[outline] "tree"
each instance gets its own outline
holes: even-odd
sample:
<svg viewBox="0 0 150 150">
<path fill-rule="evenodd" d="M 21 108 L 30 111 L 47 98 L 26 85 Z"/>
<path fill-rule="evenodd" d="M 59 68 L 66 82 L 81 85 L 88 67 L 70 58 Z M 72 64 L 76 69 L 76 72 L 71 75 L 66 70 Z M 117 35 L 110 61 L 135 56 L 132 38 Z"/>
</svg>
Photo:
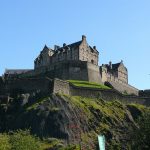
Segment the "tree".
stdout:
<svg viewBox="0 0 150 150">
<path fill-rule="evenodd" d="M 149 150 L 150 148 L 150 141 L 149 143 L 150 135 L 150 111 L 146 111 L 148 112 L 145 112 L 143 116 L 139 118 L 138 122 L 136 123 L 138 123 L 138 127 L 132 132 L 131 147 L 134 149 L 139 150 L 143 149 L 141 150 Z"/>
</svg>

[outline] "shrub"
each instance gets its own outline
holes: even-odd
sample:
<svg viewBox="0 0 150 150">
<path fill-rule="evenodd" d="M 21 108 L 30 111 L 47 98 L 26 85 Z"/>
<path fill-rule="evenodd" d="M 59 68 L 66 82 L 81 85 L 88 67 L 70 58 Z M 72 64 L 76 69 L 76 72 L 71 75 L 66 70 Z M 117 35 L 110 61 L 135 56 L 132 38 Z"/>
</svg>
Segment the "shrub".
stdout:
<svg viewBox="0 0 150 150">
<path fill-rule="evenodd" d="M 9 136 L 5 134 L 0 134 L 0 150 L 10 150 L 11 148 L 11 146 L 9 142 Z"/>
<path fill-rule="evenodd" d="M 24 130 L 26 131 L 20 130 L 15 131 L 17 132 L 11 132 L 10 138 L 10 142 L 12 146 L 12 148 L 10 149 L 15 150 L 40 150 L 41 148 L 40 146 L 41 144 L 38 138 L 32 135 L 31 136 L 29 130 Z"/>
</svg>

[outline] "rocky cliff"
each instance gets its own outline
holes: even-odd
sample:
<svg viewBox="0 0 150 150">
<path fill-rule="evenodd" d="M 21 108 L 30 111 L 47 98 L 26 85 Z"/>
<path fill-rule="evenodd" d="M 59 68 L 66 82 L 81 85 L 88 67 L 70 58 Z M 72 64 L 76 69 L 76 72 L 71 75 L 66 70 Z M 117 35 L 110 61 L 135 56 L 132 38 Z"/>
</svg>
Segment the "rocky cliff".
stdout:
<svg viewBox="0 0 150 150">
<path fill-rule="evenodd" d="M 27 94 L 15 95 L 9 103 L 5 104 L 1 101 L 0 108 L 0 132 L 7 132 L 11 130 L 22 129 L 30 129 L 32 133 L 38 135 L 41 139 L 46 138 L 55 138 L 61 140 L 66 146 L 69 144 L 79 145 L 83 149 L 90 150 L 94 150 L 98 149 L 98 144 L 97 135 L 101 134 L 105 135 L 106 139 L 106 145 L 107 149 L 129 149 L 130 142 L 131 138 L 130 133 L 133 129 L 138 127 L 136 121 L 148 108 L 141 105 L 130 104 L 126 105 L 121 103 L 118 101 L 111 101 L 107 102 L 100 99 L 95 99 L 87 98 L 76 96 L 71 96 L 60 94 L 56 94 L 46 95 L 38 94 L 32 93 L 34 94 Z"/>
</svg>

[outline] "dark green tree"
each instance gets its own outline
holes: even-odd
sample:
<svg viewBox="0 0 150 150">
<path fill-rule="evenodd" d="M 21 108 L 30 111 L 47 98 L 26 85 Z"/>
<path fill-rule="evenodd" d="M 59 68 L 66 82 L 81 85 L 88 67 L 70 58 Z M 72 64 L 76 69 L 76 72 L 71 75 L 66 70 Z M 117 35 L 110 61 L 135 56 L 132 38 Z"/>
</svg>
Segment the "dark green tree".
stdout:
<svg viewBox="0 0 150 150">
<path fill-rule="evenodd" d="M 150 140 L 149 142 L 150 138 L 150 111 L 148 111 L 144 113 L 145 114 L 141 116 L 137 122 L 138 123 L 138 127 L 135 129 L 133 131 L 131 135 L 132 139 L 131 137 L 131 145 L 132 149 L 141 150 L 149 150 L 150 148 Z"/>
</svg>

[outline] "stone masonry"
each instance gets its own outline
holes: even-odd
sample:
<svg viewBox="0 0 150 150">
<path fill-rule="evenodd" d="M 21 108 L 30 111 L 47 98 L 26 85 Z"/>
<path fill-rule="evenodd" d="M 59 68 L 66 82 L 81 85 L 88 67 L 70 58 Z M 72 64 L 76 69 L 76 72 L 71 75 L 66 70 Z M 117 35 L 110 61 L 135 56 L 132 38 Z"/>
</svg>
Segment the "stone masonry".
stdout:
<svg viewBox="0 0 150 150">
<path fill-rule="evenodd" d="M 63 46 L 54 45 L 54 49 L 52 49 L 45 45 L 43 49 L 35 60 L 34 63 L 34 68 L 33 70 L 21 69 L 17 70 L 13 69 L 9 70 L 8 68 L 4 74 L 4 79 L 11 78 L 36 78 L 47 77 L 52 79 L 57 78 L 64 80 L 82 80 L 99 83 L 102 84 L 108 83 L 115 89 L 122 93 L 126 93 L 131 94 L 138 95 L 138 89 L 137 89 L 133 87 L 128 84 L 128 71 L 122 61 L 113 65 L 111 61 L 109 64 L 102 64 L 102 66 L 98 66 L 99 58 L 99 53 L 95 46 L 91 46 L 87 43 L 86 36 L 83 35 L 81 40 L 77 42 L 68 45 L 64 43 Z"/>
</svg>

